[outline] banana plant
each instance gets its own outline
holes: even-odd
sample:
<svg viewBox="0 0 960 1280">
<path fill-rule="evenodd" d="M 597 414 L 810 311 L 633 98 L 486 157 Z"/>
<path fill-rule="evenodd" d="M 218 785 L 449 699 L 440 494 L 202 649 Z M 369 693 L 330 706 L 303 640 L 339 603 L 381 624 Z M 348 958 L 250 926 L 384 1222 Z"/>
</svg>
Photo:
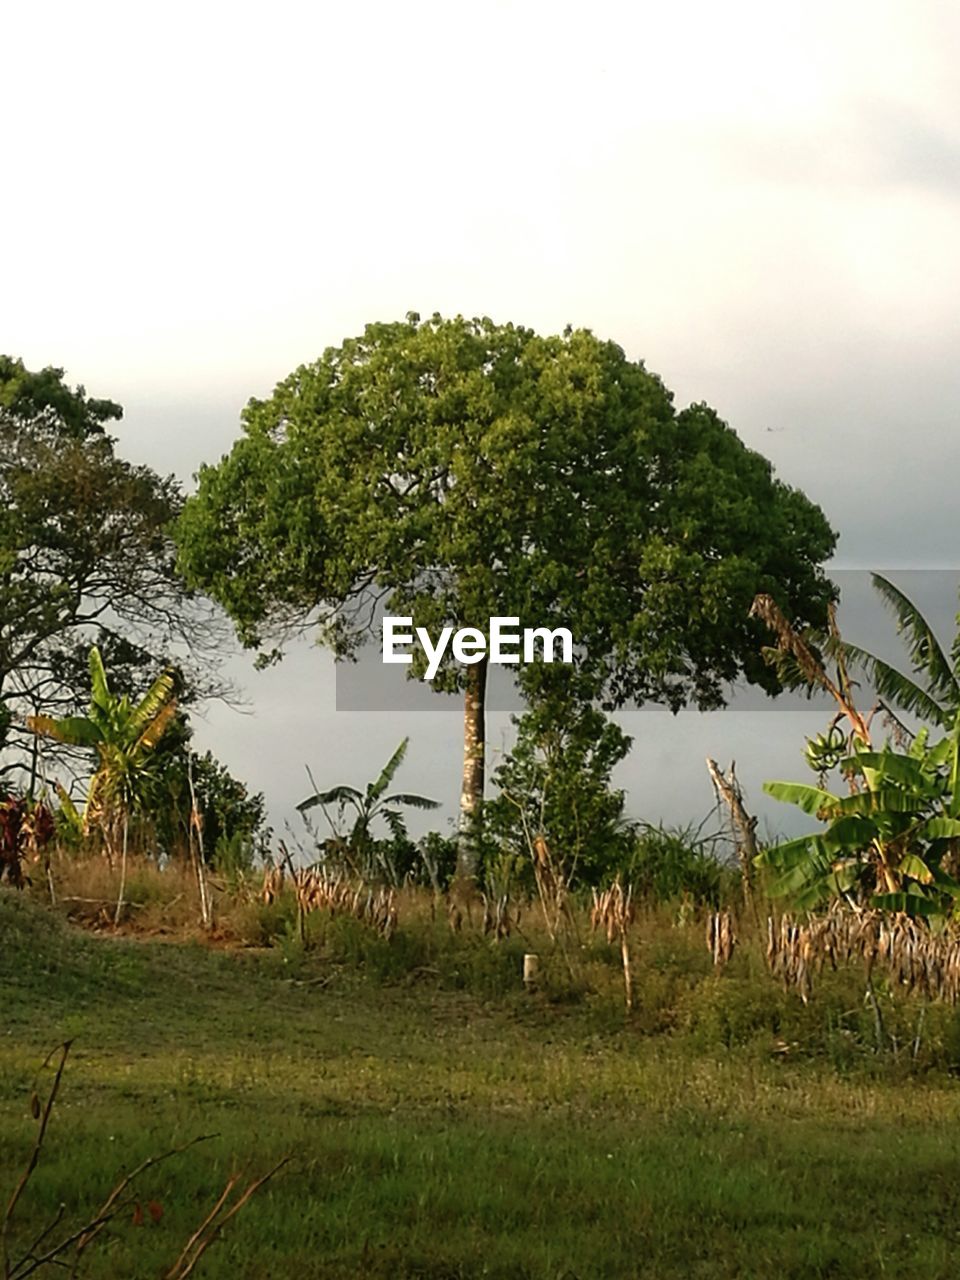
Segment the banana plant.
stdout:
<svg viewBox="0 0 960 1280">
<path fill-rule="evenodd" d="M 960 889 L 952 868 L 960 843 L 960 635 L 948 659 L 929 624 L 913 603 L 888 579 L 874 573 L 873 584 L 895 615 L 907 642 L 913 678 L 841 638 L 832 615 L 828 633 L 820 637 L 799 637 L 768 598 L 758 598 L 753 609 L 777 635 L 777 648 L 765 651 L 789 681 L 825 689 L 840 707 L 827 732 L 807 741 L 806 755 L 809 766 L 821 776 L 821 786 L 783 782 L 766 782 L 764 790 L 774 798 L 796 805 L 825 824 L 824 830 L 766 849 L 756 861 L 773 875 L 768 887 L 773 896 L 788 896 L 797 908 L 813 908 L 834 895 L 870 900 L 875 907 L 924 917 L 960 913 Z M 873 749 L 870 730 L 873 714 L 862 716 L 855 705 L 855 685 L 847 670 L 854 665 L 867 671 L 881 699 L 876 709 L 898 708 L 921 717 L 947 734 L 932 746 L 929 727 L 920 730 L 907 750 Z M 836 768 L 847 780 L 851 794 L 841 797 L 825 789 L 826 774 Z M 836 662 L 836 677 L 827 673 L 826 660 Z"/>
<path fill-rule="evenodd" d="M 362 866 L 368 867 L 374 850 L 372 827 L 377 820 L 382 820 L 395 840 L 406 837 L 406 828 L 401 810 L 406 807 L 422 810 L 435 810 L 440 807 L 439 802 L 420 795 L 402 792 L 388 793 L 389 788 L 406 755 L 409 737 L 403 739 L 378 776 L 361 791 L 344 783 L 324 791 L 316 791 L 296 806 L 302 815 L 317 807 L 322 809 L 335 835 L 339 837 L 340 832 L 327 813 L 327 808 L 336 805 L 341 819 L 349 808 L 355 815 L 350 834 L 345 838 L 349 851 L 360 859 Z M 313 779 L 308 768 L 311 784 Z"/>
<path fill-rule="evenodd" d="M 54 784 L 59 801 L 59 806 L 55 816 L 57 832 L 61 845 L 74 849 L 80 849 L 85 835 L 85 817 L 83 809 L 77 806 L 63 784 L 58 781 Z"/>
<path fill-rule="evenodd" d="M 772 797 L 795 805 L 825 824 L 822 830 L 763 850 L 756 862 L 772 874 L 768 888 L 773 897 L 787 896 L 798 909 L 811 909 L 836 896 L 859 901 L 869 900 L 874 907 L 916 916 L 946 916 L 960 910 L 960 885 L 950 869 L 960 838 L 960 787 L 957 780 L 960 757 L 960 714 L 948 735 L 931 747 L 926 728 L 920 732 L 906 751 L 894 751 L 888 744 L 880 752 L 859 747 L 839 762 L 840 771 L 858 785 L 850 794 L 842 797 L 814 785 L 769 781 L 763 788 Z"/>
<path fill-rule="evenodd" d="M 100 830 L 111 865 L 119 851 L 121 859 L 121 881 L 114 923 L 119 923 L 125 892 L 129 824 L 131 816 L 144 807 L 152 775 L 151 764 L 154 751 L 175 718 L 177 702 L 175 673 L 168 671 L 159 676 L 137 703 L 126 695 L 118 696 L 110 690 L 100 651 L 94 646 L 88 655 L 92 694 L 87 715 L 56 718 L 43 715 L 29 716 L 27 724 L 37 735 L 68 745 L 93 749 L 98 763 L 90 780 L 83 815 L 84 835 Z"/>
</svg>

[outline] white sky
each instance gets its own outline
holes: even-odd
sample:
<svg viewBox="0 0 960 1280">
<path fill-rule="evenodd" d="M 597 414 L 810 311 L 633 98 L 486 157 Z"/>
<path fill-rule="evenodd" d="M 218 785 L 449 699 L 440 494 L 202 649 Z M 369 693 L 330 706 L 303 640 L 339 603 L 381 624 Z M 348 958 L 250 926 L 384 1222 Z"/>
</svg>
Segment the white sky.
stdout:
<svg viewBox="0 0 960 1280">
<path fill-rule="evenodd" d="M 0 223 L 7 248 L 0 284 L 0 348 L 35 366 L 65 365 L 69 379 L 124 404 L 123 451 L 187 481 L 200 461 L 217 459 L 236 435 L 241 404 L 367 322 L 418 311 L 493 315 L 548 331 L 584 323 L 646 361 L 685 402 L 704 398 L 824 507 L 841 534 L 840 562 L 878 566 L 957 564 L 960 277 L 960 7 L 950 3 L 607 3 L 127 4 L 30 2 L 5 8 L 0 102 L 6 127 Z M 413 734 L 407 783 L 445 795 L 456 790 L 460 729 L 451 716 L 419 716 L 413 726 L 370 715 L 334 718 L 327 659 L 309 652 L 278 672 L 246 679 L 257 717 L 210 719 L 209 744 L 269 797 L 276 816 L 301 795 L 302 761 L 362 780 L 407 730 Z M 639 745 L 626 771 L 634 810 L 699 817 L 711 798 L 699 761 L 706 750 L 728 757 L 735 741 L 754 792 L 741 717 L 688 718 L 658 728 L 659 746 Z M 682 746 L 664 777 L 688 776 L 697 802 L 670 806 L 655 778 Z M 796 716 L 787 717 L 778 766 L 798 768 Z M 303 701 L 316 670 L 316 699 Z"/>
</svg>

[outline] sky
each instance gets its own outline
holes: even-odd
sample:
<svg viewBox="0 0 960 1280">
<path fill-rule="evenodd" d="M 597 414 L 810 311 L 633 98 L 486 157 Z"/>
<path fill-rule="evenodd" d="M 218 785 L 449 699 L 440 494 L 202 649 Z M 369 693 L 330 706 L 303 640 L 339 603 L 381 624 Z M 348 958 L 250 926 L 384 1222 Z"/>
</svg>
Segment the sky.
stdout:
<svg viewBox="0 0 960 1280">
<path fill-rule="evenodd" d="M 9 126 L 0 221 L 7 247 L 0 291 L 0 349 L 35 367 L 63 366 L 70 381 L 126 407 L 117 435 L 124 455 L 184 480 L 231 447 L 243 403 L 368 323 L 416 312 L 491 316 L 555 333 L 568 323 L 590 327 L 662 376 L 680 405 L 704 399 L 824 509 L 839 534 L 839 568 L 950 569 L 958 564 L 960 237 L 959 8 L 952 3 L 642 3 L 448 3 L 79 5 L 34 1 L 5 11 L 0 107 Z M 248 714 L 212 707 L 196 738 L 265 795 L 278 828 L 306 792 L 305 762 L 320 780 L 364 782 L 409 732 L 405 785 L 455 804 L 463 733 L 455 709 L 409 716 L 336 711 L 331 659 L 305 644 L 277 669 L 258 675 L 245 654 L 228 664 L 247 689 Z M 699 822 L 713 803 L 702 757 L 735 758 L 754 807 L 775 830 L 782 818 L 758 793 L 764 776 L 800 776 L 802 739 L 824 716 L 772 709 L 709 715 L 644 712 L 626 717 L 636 747 L 618 774 L 635 817 Z M 855 639 L 872 643 L 883 623 L 867 608 Z M 508 741 L 504 715 L 490 725 L 494 762 Z M 956 598 L 942 603 L 948 629 Z"/>
</svg>

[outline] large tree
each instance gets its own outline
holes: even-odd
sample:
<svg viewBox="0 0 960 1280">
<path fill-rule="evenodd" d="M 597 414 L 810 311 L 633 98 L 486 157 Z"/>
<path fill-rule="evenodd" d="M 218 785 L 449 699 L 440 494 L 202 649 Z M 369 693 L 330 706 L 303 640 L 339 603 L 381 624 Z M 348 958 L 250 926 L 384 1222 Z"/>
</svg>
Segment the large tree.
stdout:
<svg viewBox="0 0 960 1280">
<path fill-rule="evenodd" d="M 65 384 L 62 369 L 29 372 L 20 360 L 0 355 L 0 751 L 6 751 L 0 773 L 28 766 L 30 738 L 23 726 L 23 715 L 40 712 L 69 715 L 85 705 L 90 693 L 87 657 L 91 644 L 98 643 L 121 688 L 139 686 L 145 669 L 175 661 L 185 669 L 189 693 L 223 691 L 209 661 L 224 637 L 215 614 L 186 588 L 177 572 L 170 530 L 183 501 L 176 480 L 120 459 L 106 425 L 122 416 L 120 405 L 91 397 Z"/>
<path fill-rule="evenodd" d="M 821 621 L 832 590 L 820 567 L 836 540 L 820 509 L 773 477 L 771 468 L 704 404 L 677 413 L 664 383 L 615 345 L 581 329 L 546 338 L 517 326 L 410 314 L 404 322 L 376 324 L 290 375 L 267 400 L 251 400 L 243 415 L 244 434 L 217 466 L 204 467 L 178 526 L 182 565 L 190 581 L 212 594 L 231 614 L 243 644 L 266 652 L 293 631 L 313 626 L 340 657 L 352 653 L 368 632 L 377 604 L 435 632 L 443 625 L 485 627 L 492 615 L 518 616 L 523 626 L 566 625 L 574 632 L 580 663 L 612 705 L 631 700 L 721 706 L 728 683 L 741 676 L 776 691 L 776 676 L 760 657 L 762 633 L 747 612 L 757 590 L 769 591 L 796 616 Z M 485 662 L 461 668 L 448 663 L 433 684 L 465 694 L 465 743 L 460 829 L 469 833 L 483 793 Z M 472 870 L 472 844 L 462 839 L 461 871 Z"/>
</svg>

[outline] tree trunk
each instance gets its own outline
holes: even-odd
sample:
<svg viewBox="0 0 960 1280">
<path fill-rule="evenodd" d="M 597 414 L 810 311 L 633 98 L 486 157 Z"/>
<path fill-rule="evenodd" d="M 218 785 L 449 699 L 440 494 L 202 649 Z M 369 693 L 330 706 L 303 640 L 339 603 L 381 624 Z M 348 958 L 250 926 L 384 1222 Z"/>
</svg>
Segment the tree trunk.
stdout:
<svg viewBox="0 0 960 1280">
<path fill-rule="evenodd" d="M 745 904 L 753 913 L 759 931 L 760 921 L 753 893 L 754 867 L 759 853 L 756 837 L 757 819 L 748 814 L 743 803 L 743 794 L 735 774 L 735 765 L 731 764 L 727 777 L 712 758 L 707 757 L 706 762 L 717 795 L 727 806 L 730 812 L 736 849 L 741 868 L 743 892 Z"/>
<path fill-rule="evenodd" d="M 485 656 L 481 661 L 468 667 L 464 701 L 464 749 L 458 837 L 457 878 L 463 882 L 472 882 L 476 876 L 478 853 L 477 843 L 479 814 L 484 795 L 485 779 L 485 699 L 488 661 Z"/>
</svg>

